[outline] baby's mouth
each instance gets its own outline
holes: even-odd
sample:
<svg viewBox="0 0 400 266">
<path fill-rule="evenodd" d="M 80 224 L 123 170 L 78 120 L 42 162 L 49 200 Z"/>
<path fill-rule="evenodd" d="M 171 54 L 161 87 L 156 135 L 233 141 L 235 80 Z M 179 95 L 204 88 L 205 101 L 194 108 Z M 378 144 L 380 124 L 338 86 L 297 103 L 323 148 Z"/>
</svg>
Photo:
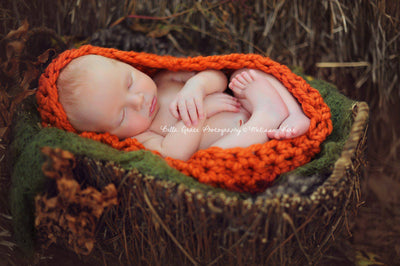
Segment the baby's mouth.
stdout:
<svg viewBox="0 0 400 266">
<path fill-rule="evenodd" d="M 157 97 L 155 96 L 154 96 L 151 103 L 149 111 L 149 116 L 153 116 L 152 115 L 154 112 L 156 108 L 157 101 Z"/>
</svg>

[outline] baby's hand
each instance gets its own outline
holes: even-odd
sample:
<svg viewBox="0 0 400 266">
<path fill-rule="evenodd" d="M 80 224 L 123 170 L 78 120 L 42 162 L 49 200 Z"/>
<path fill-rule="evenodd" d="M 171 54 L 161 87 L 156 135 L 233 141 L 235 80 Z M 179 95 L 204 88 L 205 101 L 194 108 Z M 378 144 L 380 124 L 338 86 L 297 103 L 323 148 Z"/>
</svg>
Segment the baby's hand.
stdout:
<svg viewBox="0 0 400 266">
<path fill-rule="evenodd" d="M 240 103 L 237 98 L 236 98 L 225 93 L 217 92 L 207 96 L 204 100 L 204 106 L 206 111 L 207 117 L 208 118 L 220 112 L 226 111 L 235 112 L 239 112 L 240 104 Z"/>
<path fill-rule="evenodd" d="M 197 125 L 198 121 L 204 119 L 205 115 L 203 107 L 204 92 L 202 89 L 194 87 L 190 87 L 194 85 L 189 83 L 188 81 L 183 88 L 179 92 L 175 98 L 170 104 L 169 109 L 172 115 L 177 119 L 182 119 L 182 120 L 186 126 Z"/>
</svg>

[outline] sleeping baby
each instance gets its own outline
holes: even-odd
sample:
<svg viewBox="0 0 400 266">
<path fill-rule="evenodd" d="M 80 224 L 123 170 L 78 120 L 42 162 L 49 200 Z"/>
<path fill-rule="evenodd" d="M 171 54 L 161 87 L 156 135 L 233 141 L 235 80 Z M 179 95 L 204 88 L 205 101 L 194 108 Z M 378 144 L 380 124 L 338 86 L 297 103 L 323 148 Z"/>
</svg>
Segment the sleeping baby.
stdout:
<svg viewBox="0 0 400 266">
<path fill-rule="evenodd" d="M 59 99 L 73 127 L 79 131 L 108 132 L 122 139 L 131 137 L 136 139 L 148 149 L 157 151 L 163 156 L 187 161 L 197 150 L 215 146 L 223 148 L 246 147 L 258 143 L 263 143 L 272 138 L 283 139 L 296 137 L 305 133 L 309 129 L 310 121 L 296 100 L 276 78 L 259 70 L 249 69 L 241 69 L 234 72 L 230 77 L 229 85 L 225 74 L 217 70 L 207 70 L 199 72 L 180 72 L 164 71 L 157 74 L 152 78 L 130 65 L 120 61 L 97 55 L 85 55 L 72 60 L 61 72 L 57 81 Z M 224 92 L 227 86 L 232 90 L 234 97 Z"/>
</svg>

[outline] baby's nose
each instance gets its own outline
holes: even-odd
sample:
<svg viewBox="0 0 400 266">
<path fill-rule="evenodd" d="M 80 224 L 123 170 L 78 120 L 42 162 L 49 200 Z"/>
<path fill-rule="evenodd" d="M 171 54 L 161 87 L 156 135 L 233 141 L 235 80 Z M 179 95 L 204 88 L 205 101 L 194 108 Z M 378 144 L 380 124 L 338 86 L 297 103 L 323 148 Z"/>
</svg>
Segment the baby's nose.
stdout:
<svg viewBox="0 0 400 266">
<path fill-rule="evenodd" d="M 144 94 L 140 92 L 138 93 L 132 93 L 129 97 L 129 103 L 136 111 L 140 111 L 142 107 L 144 100 Z"/>
</svg>

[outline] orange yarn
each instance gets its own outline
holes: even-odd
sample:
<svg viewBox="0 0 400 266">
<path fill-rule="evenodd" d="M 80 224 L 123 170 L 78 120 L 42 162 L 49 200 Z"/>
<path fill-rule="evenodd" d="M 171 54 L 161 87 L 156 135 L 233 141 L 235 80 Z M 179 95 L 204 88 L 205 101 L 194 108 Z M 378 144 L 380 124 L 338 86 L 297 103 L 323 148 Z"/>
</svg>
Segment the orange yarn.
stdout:
<svg viewBox="0 0 400 266">
<path fill-rule="evenodd" d="M 165 158 L 169 165 L 201 182 L 231 190 L 254 193 L 263 191 L 278 175 L 292 170 L 310 161 L 314 155 L 320 151 L 320 145 L 332 131 L 331 115 L 330 110 L 317 90 L 311 87 L 305 80 L 291 72 L 287 67 L 261 55 L 253 54 L 235 54 L 198 57 L 181 58 L 129 51 L 122 51 L 111 48 L 94 47 L 88 44 L 77 49 L 68 50 L 59 55 L 47 68 L 40 78 L 38 90 L 36 94 L 43 126 L 53 126 L 65 130 L 77 133 L 84 137 L 100 141 L 120 150 L 128 151 L 145 149 L 143 145 L 135 139 L 131 138 L 120 140 L 115 136 L 108 133 L 82 132 L 78 133 L 69 122 L 66 114 L 58 99 L 58 94 L 56 82 L 61 70 L 73 59 L 83 55 L 95 54 L 119 60 L 129 64 L 150 75 L 162 69 L 167 69 L 173 71 L 200 71 L 208 69 L 226 70 L 231 71 L 242 68 L 249 68 L 258 69 L 274 76 L 291 92 L 301 105 L 304 112 L 311 120 L 309 129 L 304 135 L 291 139 L 279 140 L 271 140 L 263 144 L 257 144 L 244 148 L 235 148 L 225 149 L 214 147 L 198 151 L 187 161 L 177 160 L 169 157 Z"/>
</svg>

